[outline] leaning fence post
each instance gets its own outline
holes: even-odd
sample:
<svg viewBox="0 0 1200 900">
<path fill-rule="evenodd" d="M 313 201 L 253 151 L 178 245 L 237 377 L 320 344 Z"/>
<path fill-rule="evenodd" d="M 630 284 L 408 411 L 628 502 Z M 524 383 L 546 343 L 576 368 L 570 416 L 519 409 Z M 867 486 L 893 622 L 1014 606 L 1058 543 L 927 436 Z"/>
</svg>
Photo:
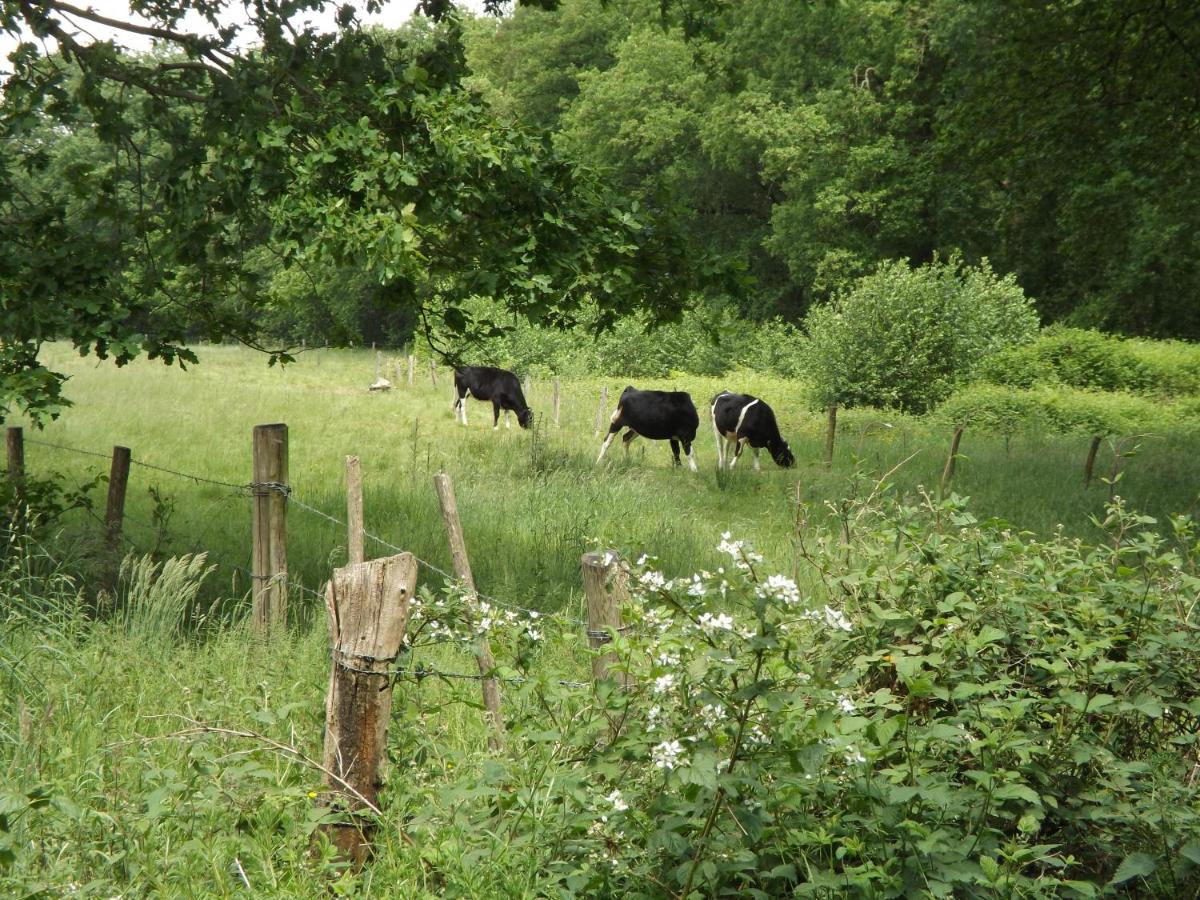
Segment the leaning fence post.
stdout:
<svg viewBox="0 0 1200 900">
<path fill-rule="evenodd" d="M 940 490 L 941 495 L 944 496 L 947 488 L 954 476 L 959 447 L 964 427 L 963 425 L 957 425 L 954 431 L 950 448 L 942 476 Z"/>
<path fill-rule="evenodd" d="M 523 379 L 523 391 L 527 402 L 532 392 L 531 378 L 529 374 L 526 374 Z"/>
<path fill-rule="evenodd" d="M 1085 488 L 1089 487 L 1093 476 L 1094 466 L 1098 451 L 1102 441 L 1102 436 L 1096 434 L 1091 441 L 1085 464 L 1084 472 Z"/>
<path fill-rule="evenodd" d="M 606 410 L 608 397 L 608 390 L 606 385 L 601 390 L 599 402 L 595 418 L 594 427 L 594 435 L 599 436 L 603 419 L 603 415 Z"/>
<path fill-rule="evenodd" d="M 414 374 L 415 358 L 411 353 L 407 358 L 407 386 L 412 387 L 414 383 Z"/>
<path fill-rule="evenodd" d="M 324 593 L 331 636 L 332 669 L 327 697 L 323 776 L 338 809 L 346 814 L 343 821 L 321 826 L 342 858 L 361 868 L 369 855 L 372 823 L 367 814 L 379 815 L 378 794 L 381 781 L 379 768 L 385 754 L 392 699 L 392 666 L 400 650 L 408 620 L 410 603 L 417 577 L 417 561 L 411 554 L 406 553 L 336 569 Z"/>
<path fill-rule="evenodd" d="M 252 490 L 254 501 L 252 524 L 253 621 L 256 632 L 262 634 L 287 624 L 287 538 L 286 519 L 288 483 L 288 430 L 286 424 L 257 425 L 253 430 L 253 471 Z"/>
<path fill-rule="evenodd" d="M 837 413 L 838 407 L 836 403 L 829 406 L 828 411 L 827 427 L 824 452 L 824 464 L 827 468 L 832 466 L 834 449 L 834 445 L 837 423 Z"/>
<path fill-rule="evenodd" d="M 348 540 L 348 562 L 352 564 L 364 562 L 363 492 L 361 470 L 359 457 L 348 455 L 346 459 Z"/>
<path fill-rule="evenodd" d="M 444 473 L 437 473 L 433 478 L 441 507 L 456 576 L 466 586 L 469 601 L 474 601 L 477 591 L 471 570 L 451 479 Z M 500 696 L 498 684 L 492 673 L 496 667 L 486 632 L 479 635 L 476 646 L 476 657 L 481 679 L 484 706 L 491 729 L 489 748 L 500 749 L 504 727 L 500 705 Z M 467 624 L 471 625 L 470 616 Z"/>
<path fill-rule="evenodd" d="M 437 385 L 436 362 L 432 357 L 430 360 L 430 372 L 431 384 L 434 389 Z"/>
<path fill-rule="evenodd" d="M 105 520 L 105 546 L 107 559 L 101 587 L 111 595 L 116 587 L 118 571 L 119 544 L 123 527 L 123 518 L 131 455 L 130 449 L 122 446 L 114 446 L 112 452 Z"/>
<path fill-rule="evenodd" d="M 559 427 L 560 423 L 560 382 L 558 378 L 553 379 L 552 398 L 552 405 L 553 423 L 555 427 Z"/>
</svg>

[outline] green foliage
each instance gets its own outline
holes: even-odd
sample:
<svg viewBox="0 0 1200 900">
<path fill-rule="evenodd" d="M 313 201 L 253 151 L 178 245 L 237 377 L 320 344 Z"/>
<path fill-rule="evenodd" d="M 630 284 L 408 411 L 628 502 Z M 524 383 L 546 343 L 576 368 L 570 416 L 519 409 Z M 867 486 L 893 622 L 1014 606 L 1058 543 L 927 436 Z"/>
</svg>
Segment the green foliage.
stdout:
<svg viewBox="0 0 1200 900">
<path fill-rule="evenodd" d="M 1083 389 L 1126 392 L 1150 396 L 1174 396 L 1200 393 L 1200 348 L 1182 342 L 1130 340 L 1085 329 L 1052 327 L 1045 330 L 1036 341 L 1017 347 L 1006 348 L 987 360 L 981 368 L 981 377 L 993 383 L 1026 388 L 1039 384 L 1060 384 Z"/>
<path fill-rule="evenodd" d="M 917 413 L 928 410 L 949 395 L 955 386 L 968 379 L 988 356 L 1005 347 L 1026 342 L 1036 334 L 1037 319 L 1030 302 L 1012 276 L 997 277 L 985 260 L 977 267 L 966 266 L 957 255 L 912 269 L 904 260 L 881 264 L 873 274 L 861 278 L 829 304 L 812 308 L 804 322 L 809 337 L 805 370 L 812 384 L 813 400 L 817 405 L 870 405 Z"/>
</svg>

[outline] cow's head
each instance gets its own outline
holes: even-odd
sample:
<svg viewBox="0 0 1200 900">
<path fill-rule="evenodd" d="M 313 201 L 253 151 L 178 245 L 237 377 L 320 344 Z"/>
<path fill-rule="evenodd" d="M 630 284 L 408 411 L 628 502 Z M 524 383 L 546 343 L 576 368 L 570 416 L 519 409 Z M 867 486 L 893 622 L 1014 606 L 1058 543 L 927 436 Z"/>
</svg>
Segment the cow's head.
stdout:
<svg viewBox="0 0 1200 900">
<path fill-rule="evenodd" d="M 782 440 L 768 444 L 768 449 L 773 459 L 780 467 L 789 468 L 795 464 L 795 457 L 787 443 Z"/>
<path fill-rule="evenodd" d="M 524 409 L 517 411 L 517 419 L 521 428 L 526 429 L 532 426 L 533 418 L 533 412 L 529 407 L 525 407 Z"/>
</svg>

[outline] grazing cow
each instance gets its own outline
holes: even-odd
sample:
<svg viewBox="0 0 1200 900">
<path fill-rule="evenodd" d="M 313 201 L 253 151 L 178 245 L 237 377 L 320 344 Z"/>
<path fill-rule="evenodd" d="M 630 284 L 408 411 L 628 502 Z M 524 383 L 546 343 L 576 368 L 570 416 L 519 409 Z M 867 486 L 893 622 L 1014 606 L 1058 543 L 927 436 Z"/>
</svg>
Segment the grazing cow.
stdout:
<svg viewBox="0 0 1200 900">
<path fill-rule="evenodd" d="M 794 455 L 780 434 L 773 410 L 764 402 L 750 395 L 722 392 L 714 397 L 711 404 L 712 422 L 717 441 L 718 467 L 724 468 L 727 453 L 732 450 L 734 459 L 728 464 L 731 471 L 747 442 L 754 451 L 754 469 L 761 472 L 759 460 L 759 448 L 766 447 L 774 460 L 780 467 L 791 467 L 795 461 Z"/>
<path fill-rule="evenodd" d="M 468 395 L 480 400 L 492 402 L 494 413 L 493 430 L 498 429 L 500 410 L 504 409 L 506 429 L 510 427 L 509 412 L 515 412 L 520 426 L 527 429 L 532 422 L 533 414 L 526 402 L 516 375 L 506 370 L 487 366 L 461 366 L 454 369 L 455 398 L 452 408 L 458 415 L 463 426 L 467 425 L 466 405 L 465 400 Z"/>
<path fill-rule="evenodd" d="M 597 464 L 602 459 L 615 434 L 623 428 L 629 428 L 622 440 L 627 456 L 633 439 L 639 436 L 654 440 L 669 440 L 676 465 L 680 465 L 680 443 L 682 443 L 692 471 L 697 471 L 692 445 L 699 425 L 699 417 L 690 395 L 686 392 L 642 391 L 628 386 L 622 393 L 616 410 L 611 417 L 610 429 L 597 458 Z"/>
</svg>

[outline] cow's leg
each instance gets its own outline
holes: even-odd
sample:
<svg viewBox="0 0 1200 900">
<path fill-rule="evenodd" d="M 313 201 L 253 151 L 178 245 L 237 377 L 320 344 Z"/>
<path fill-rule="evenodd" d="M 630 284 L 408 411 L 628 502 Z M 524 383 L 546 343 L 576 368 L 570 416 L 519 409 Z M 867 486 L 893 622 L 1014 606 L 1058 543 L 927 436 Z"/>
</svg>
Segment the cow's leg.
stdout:
<svg viewBox="0 0 1200 900">
<path fill-rule="evenodd" d="M 689 467 L 692 472 L 697 472 L 698 468 L 695 459 L 693 445 L 693 441 L 684 439 L 683 443 L 685 453 L 688 459 Z"/>
<path fill-rule="evenodd" d="M 630 451 L 630 444 L 640 435 L 632 429 L 628 429 L 622 439 L 626 460 L 628 460 Z"/>
<path fill-rule="evenodd" d="M 712 425 L 715 438 L 718 460 L 718 470 L 724 468 L 724 438 L 719 429 L 716 422 L 716 403 L 714 402 L 710 408 Z"/>
<path fill-rule="evenodd" d="M 754 462 L 753 466 L 756 472 L 762 472 L 759 455 L 760 453 L 760 448 L 753 448 Z"/>
<path fill-rule="evenodd" d="M 510 419 L 511 411 L 508 409 L 504 409 L 504 418 L 506 430 L 511 428 L 511 417 Z"/>
<path fill-rule="evenodd" d="M 598 463 L 602 460 L 615 434 L 619 432 L 623 426 L 620 423 L 620 410 L 619 406 L 612 416 L 609 432 L 603 443 L 596 461 Z"/>
<path fill-rule="evenodd" d="M 730 465 L 730 471 L 734 468 L 741 455 L 744 448 L 744 441 L 741 439 L 734 439 L 734 458 Z"/>
<path fill-rule="evenodd" d="M 461 418 L 461 423 L 465 428 L 468 424 L 467 419 L 467 405 L 464 401 L 471 396 L 469 388 L 465 390 L 460 398 L 459 407 Z"/>
<path fill-rule="evenodd" d="M 681 465 L 680 452 L 680 441 L 672 437 L 669 441 L 673 457 L 673 461 L 675 466 Z"/>
<path fill-rule="evenodd" d="M 498 425 L 500 414 L 500 405 L 497 400 L 493 400 L 494 420 L 493 429 L 494 431 L 498 429 Z"/>
</svg>

